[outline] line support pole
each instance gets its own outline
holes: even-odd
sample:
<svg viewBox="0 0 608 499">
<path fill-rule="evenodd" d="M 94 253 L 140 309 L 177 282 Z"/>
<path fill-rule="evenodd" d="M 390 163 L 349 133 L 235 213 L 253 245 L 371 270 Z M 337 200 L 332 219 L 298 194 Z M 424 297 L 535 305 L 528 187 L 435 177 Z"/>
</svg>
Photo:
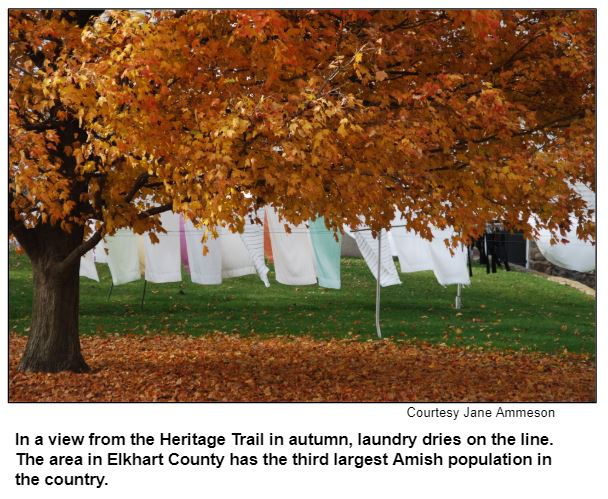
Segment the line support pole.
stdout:
<svg viewBox="0 0 608 499">
<path fill-rule="evenodd" d="M 140 310 L 143 310 L 145 296 L 146 292 L 147 281 L 148 280 L 144 279 L 144 284 L 143 289 L 140 306 Z"/>
<path fill-rule="evenodd" d="M 462 290 L 462 284 L 458 282 L 457 287 L 457 292 L 455 300 L 455 309 L 460 310 L 462 307 L 462 300 L 461 296 Z"/>
<path fill-rule="evenodd" d="M 382 334 L 380 324 L 380 311 L 381 289 L 381 230 L 378 235 L 378 257 L 377 276 L 376 295 L 376 299 L 375 320 L 376 330 L 378 338 L 382 338 Z"/>
</svg>

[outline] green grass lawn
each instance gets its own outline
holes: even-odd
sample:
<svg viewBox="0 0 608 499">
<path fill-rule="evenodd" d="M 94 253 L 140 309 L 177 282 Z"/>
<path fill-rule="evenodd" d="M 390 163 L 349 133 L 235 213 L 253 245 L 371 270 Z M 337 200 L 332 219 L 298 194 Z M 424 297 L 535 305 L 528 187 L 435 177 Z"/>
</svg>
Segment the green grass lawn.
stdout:
<svg viewBox="0 0 608 499">
<path fill-rule="evenodd" d="M 321 338 L 342 337 L 375 338 L 374 314 L 375 281 L 362 259 L 342 260 L 342 290 L 329 290 L 314 286 L 288 286 L 277 284 L 271 271 L 271 288 L 265 288 L 257 275 L 225 280 L 222 286 L 202 286 L 192 284 L 184 272 L 184 282 L 173 284 L 148 284 L 144 307 L 140 309 L 143 281 L 116 287 L 108 300 L 111 279 L 107 265 L 97 264 L 101 283 L 81 278 L 80 330 L 84 334 L 161 332 L 200 335 L 215 331 L 267 335 L 310 335 Z M 474 268 L 473 284 L 463 291 L 463 309 L 458 311 L 453 308 L 456 286 L 440 287 L 431 272 L 401 274 L 402 285 L 382 289 L 382 328 L 384 336 L 400 340 L 480 346 L 489 348 L 534 350 L 548 352 L 568 351 L 595 354 L 596 317 L 595 299 L 576 290 L 527 273 L 502 271 L 487 275 L 483 267 Z M 32 276 L 28 258 L 10 251 L 9 256 L 9 329 L 18 333 L 27 333 L 30 319 Z"/>
</svg>

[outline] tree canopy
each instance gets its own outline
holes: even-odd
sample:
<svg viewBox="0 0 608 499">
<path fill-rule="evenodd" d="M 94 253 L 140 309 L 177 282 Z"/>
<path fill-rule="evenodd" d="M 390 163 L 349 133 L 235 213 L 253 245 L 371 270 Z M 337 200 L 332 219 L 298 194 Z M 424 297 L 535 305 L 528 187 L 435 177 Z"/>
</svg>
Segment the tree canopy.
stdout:
<svg viewBox="0 0 608 499">
<path fill-rule="evenodd" d="M 594 225 L 570 184 L 581 180 L 595 188 L 595 12 L 591 10 L 554 11 L 338 10 L 303 11 L 274 10 L 116 11 L 10 11 L 10 200 L 17 225 L 59 224 L 66 232 L 94 217 L 104 235 L 126 225 L 140 232 L 157 226 L 156 212 L 170 208 L 212 228 L 225 222 L 240 230 L 245 215 L 263 204 L 273 203 L 287 219 L 295 223 L 322 215 L 336 228 L 343 223 L 356 224 L 360 215 L 376 230 L 389 225 L 396 206 L 405 213 L 410 227 L 428 236 L 429 225 L 451 225 L 465 236 L 479 236 L 487 220 L 501 219 L 511 228 L 529 232 L 528 219 L 535 215 L 540 227 L 567 228 L 571 211 L 579 218 L 581 235 L 591 233 Z"/>
<path fill-rule="evenodd" d="M 238 232 L 255 209 L 271 203 L 288 222 L 297 223 L 322 215 L 330 228 L 367 223 L 375 233 L 391 224 L 397 209 L 404 214 L 407 227 L 430 239 L 432 227 L 452 226 L 464 242 L 483 234 L 487 221 L 497 220 L 529 236 L 546 227 L 558 238 L 567 234 L 574 213 L 579 237 L 594 237 L 593 214 L 573 187 L 579 181 L 595 189 L 595 11 L 591 10 L 432 10 L 201 10 L 125 11 L 9 10 L 9 227 L 32 261 L 34 280 L 32 326 L 20 369 L 50 371 L 88 369 L 79 349 L 78 322 L 80 257 L 122 226 L 156 237 L 162 211 L 179 212 L 214 233 L 220 224 Z M 96 220 L 95 233 L 86 234 L 87 221 Z"/>
</svg>

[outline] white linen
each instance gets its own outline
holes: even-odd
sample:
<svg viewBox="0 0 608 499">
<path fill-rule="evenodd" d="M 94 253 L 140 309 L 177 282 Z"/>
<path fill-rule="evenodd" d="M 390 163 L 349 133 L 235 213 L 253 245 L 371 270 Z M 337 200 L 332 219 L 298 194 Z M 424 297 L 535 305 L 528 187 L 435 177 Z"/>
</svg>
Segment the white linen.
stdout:
<svg viewBox="0 0 608 499">
<path fill-rule="evenodd" d="M 219 238 L 221 251 L 222 277 L 225 278 L 239 277 L 256 273 L 256 269 L 250 257 L 246 247 L 243 241 L 238 233 L 231 233 L 227 228 L 219 228 Z"/>
<path fill-rule="evenodd" d="M 550 244 L 551 235 L 549 231 L 542 230 L 537 245 L 544 257 L 553 264 L 566 269 L 581 272 L 592 272 L 595 268 L 595 260 L 596 256 L 595 247 L 589 242 L 579 240 L 576 234 L 576 220 L 573 220 L 573 229 L 569 231 L 566 237 L 570 242 L 567 244 L 560 243 L 553 245 Z"/>
<path fill-rule="evenodd" d="M 145 279 L 150 282 L 159 283 L 177 282 L 181 281 L 181 262 L 180 247 L 179 224 L 179 215 L 172 212 L 165 212 L 160 215 L 161 226 L 168 232 L 164 233 L 155 233 L 160 242 L 153 244 L 148 234 L 144 234 L 145 268 Z"/>
<path fill-rule="evenodd" d="M 433 270 L 433 262 L 431 257 L 429 241 L 425 240 L 414 232 L 406 230 L 405 227 L 397 227 L 391 229 L 397 252 L 401 272 L 408 273 L 429 270 Z"/>
<path fill-rule="evenodd" d="M 443 230 L 432 228 L 433 240 L 428 242 L 430 255 L 433 267 L 433 271 L 438 282 L 444 286 L 452 284 L 457 284 L 470 285 L 470 278 L 468 270 L 467 257 L 467 250 L 461 244 L 454 250 L 453 256 L 445 243 L 445 239 L 450 240 L 454 234 L 454 230 L 452 228 Z"/>
<path fill-rule="evenodd" d="M 202 239 L 205 228 L 196 228 L 190 220 L 184 219 L 185 235 L 188 257 L 188 261 L 191 279 L 193 283 L 205 285 L 214 285 L 222 283 L 222 257 L 219 239 L 213 239 L 210 233 L 205 244 L 208 250 L 207 254 L 203 256 L 203 246 Z"/>
<path fill-rule="evenodd" d="M 101 239 L 99 243 L 95 247 L 93 250 L 95 262 L 100 263 L 108 263 L 107 253 L 106 251 L 107 247 L 105 239 Z"/>
<path fill-rule="evenodd" d="M 453 256 L 445 243 L 445 239 L 451 239 L 454 234 L 453 228 L 442 230 L 431 226 L 432 240 L 428 240 L 402 226 L 406 222 L 398 210 L 392 223 L 395 227 L 391 229 L 397 249 L 401 272 L 414 272 L 432 270 L 439 284 L 445 286 L 451 284 L 459 284 L 470 285 L 467 258 L 467 249 L 461 246 L 455 249 Z"/>
<path fill-rule="evenodd" d="M 276 210 L 268 205 L 266 212 L 269 228 L 276 276 L 277 282 L 288 285 L 303 285 L 316 284 L 317 280 L 314 262 L 314 255 L 309 231 L 305 224 L 294 225 L 288 224 L 292 232 L 287 234 L 284 226 L 286 222 L 280 221 Z"/>
<path fill-rule="evenodd" d="M 94 259 L 94 254 L 93 250 L 91 250 L 81 257 L 80 262 L 79 275 L 99 282 L 99 278 Z"/>
<path fill-rule="evenodd" d="M 396 244 L 394 240 L 392 229 L 387 232 L 387 235 L 391 252 L 392 257 L 398 257 L 398 250 Z"/>
<path fill-rule="evenodd" d="M 547 230 L 541 230 L 537 241 L 537 246 L 545 258 L 553 264 L 566 269 L 581 272 L 590 272 L 596 269 L 596 247 L 589 242 L 579 239 L 576 233 L 578 223 L 576 217 L 571 217 L 571 228 L 565 238 L 570 242 L 566 244 L 562 243 L 551 245 L 551 233 Z M 596 209 L 595 193 L 585 185 L 581 183 L 577 183 L 574 187 L 587 204 L 588 209 Z M 593 217 L 595 220 L 595 213 Z"/>
<path fill-rule="evenodd" d="M 105 240 L 102 238 L 97 244 L 90 252 L 94 262 L 101 263 L 107 263 L 107 257 Z M 89 238 L 95 233 L 96 229 L 96 221 L 93 219 L 89 219 L 87 223 L 88 227 L 90 231 Z"/>
<path fill-rule="evenodd" d="M 134 281 L 139 280 L 141 276 L 138 252 L 137 236 L 133 233 L 131 229 L 119 229 L 115 235 L 106 238 L 106 245 L 108 249 L 107 260 L 112 277 L 113 285 L 119 285 Z"/>
</svg>

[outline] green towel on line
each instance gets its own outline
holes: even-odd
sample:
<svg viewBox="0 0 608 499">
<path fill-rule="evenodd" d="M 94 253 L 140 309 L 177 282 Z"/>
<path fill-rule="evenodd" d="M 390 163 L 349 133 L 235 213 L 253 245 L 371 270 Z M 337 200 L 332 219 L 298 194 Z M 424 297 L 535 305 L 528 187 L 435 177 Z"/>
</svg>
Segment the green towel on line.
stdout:
<svg viewBox="0 0 608 499">
<path fill-rule="evenodd" d="M 341 285 L 340 274 L 341 238 L 341 234 L 338 234 L 339 241 L 335 240 L 333 232 L 327 229 L 323 217 L 320 217 L 313 221 L 309 221 L 310 234 L 314 252 L 316 269 L 319 286 L 327 288 L 340 289 Z"/>
</svg>

